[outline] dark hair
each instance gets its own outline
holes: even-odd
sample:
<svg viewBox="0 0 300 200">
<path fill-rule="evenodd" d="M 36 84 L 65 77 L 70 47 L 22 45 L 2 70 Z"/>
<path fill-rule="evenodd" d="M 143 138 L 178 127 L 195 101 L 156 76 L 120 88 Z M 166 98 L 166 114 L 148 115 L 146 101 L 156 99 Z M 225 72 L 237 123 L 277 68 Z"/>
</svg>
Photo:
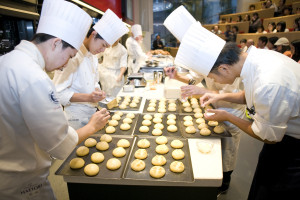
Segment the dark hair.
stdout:
<svg viewBox="0 0 300 200">
<path fill-rule="evenodd" d="M 263 32 L 265 30 L 263 24 L 259 25 L 261 26 L 258 26 L 257 30 L 259 28 L 261 28 Z"/>
<path fill-rule="evenodd" d="M 223 48 L 216 61 L 214 64 L 213 68 L 212 66 L 211 72 L 215 73 L 219 73 L 217 71 L 218 67 L 222 64 L 225 64 L 232 65 L 238 62 L 240 58 L 239 57 L 241 53 L 241 49 L 237 46 L 235 42 L 227 42 Z"/>
<path fill-rule="evenodd" d="M 261 36 L 260 38 L 259 36 L 259 41 L 260 39 L 263 43 L 267 44 L 268 40 L 269 39 L 265 36 Z"/>
<path fill-rule="evenodd" d="M 291 44 L 295 49 L 295 51 L 292 57 L 292 59 L 296 61 L 297 63 L 300 59 L 300 39 L 298 39 L 293 41 L 292 40 Z"/>
<path fill-rule="evenodd" d="M 289 15 L 293 14 L 292 13 L 292 7 L 290 6 L 284 6 L 282 10 L 282 15 L 286 9 L 287 10 L 289 11 Z"/>
<path fill-rule="evenodd" d="M 252 3 L 249 7 L 249 9 L 254 8 L 255 10 L 255 5 L 253 4 Z"/>
<path fill-rule="evenodd" d="M 267 25 L 271 24 L 273 27 L 272 31 L 274 31 L 276 29 L 276 25 L 275 22 L 271 22 Z"/>
<path fill-rule="evenodd" d="M 281 21 L 279 22 L 278 22 L 276 26 L 280 25 L 281 27 L 279 31 L 280 32 L 284 32 L 286 28 L 286 22 L 285 21 Z"/>
<path fill-rule="evenodd" d="M 268 42 L 269 42 L 274 45 L 277 41 L 279 38 L 275 36 L 276 37 L 272 37 L 268 38 Z"/>
<path fill-rule="evenodd" d="M 248 41 L 246 39 L 242 39 L 241 38 L 240 43 L 246 43 Z"/>
<path fill-rule="evenodd" d="M 95 31 L 95 29 L 91 28 L 90 28 L 86 36 L 86 38 L 89 38 L 93 31 Z M 96 35 L 96 39 L 99 39 L 104 40 L 96 30 L 97 34 Z"/>
<path fill-rule="evenodd" d="M 240 15 L 238 15 L 238 22 L 241 22 L 242 20 L 242 16 Z"/>
<path fill-rule="evenodd" d="M 239 29 L 238 26 L 233 26 L 232 29 L 235 28 L 238 33 Z"/>
<path fill-rule="evenodd" d="M 259 15 L 256 11 L 254 14 L 253 12 L 253 16 L 255 16 L 259 17 Z"/>
<path fill-rule="evenodd" d="M 49 40 L 49 39 L 56 38 L 58 37 L 56 37 L 48 34 L 42 33 L 39 33 L 35 34 L 31 40 L 31 42 L 35 43 L 36 44 L 40 44 Z M 66 42 L 62 40 L 61 39 L 62 43 L 62 49 L 68 48 L 69 47 L 73 49 L 76 49 L 73 46 Z"/>
</svg>

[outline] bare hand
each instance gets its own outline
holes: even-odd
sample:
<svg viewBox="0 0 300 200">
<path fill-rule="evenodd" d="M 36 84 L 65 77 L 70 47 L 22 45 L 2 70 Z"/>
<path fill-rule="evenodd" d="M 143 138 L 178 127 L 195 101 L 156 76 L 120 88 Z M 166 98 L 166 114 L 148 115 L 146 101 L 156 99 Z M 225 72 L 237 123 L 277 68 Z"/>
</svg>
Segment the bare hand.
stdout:
<svg viewBox="0 0 300 200">
<path fill-rule="evenodd" d="M 221 99 L 221 94 L 211 93 L 205 93 L 200 99 L 200 101 L 201 107 L 205 107 L 205 106 L 218 101 Z"/>
<path fill-rule="evenodd" d="M 175 78 L 177 75 L 177 69 L 176 71 L 175 67 L 168 67 L 164 68 L 165 73 L 168 77 L 169 76 L 170 79 L 175 79 Z"/>
<path fill-rule="evenodd" d="M 182 98 L 184 98 L 194 95 L 203 95 L 208 92 L 212 92 L 208 90 L 203 87 L 201 87 L 193 85 L 188 85 L 186 86 L 181 86 L 181 94 Z"/>
<path fill-rule="evenodd" d="M 116 81 L 119 82 L 122 80 L 122 76 L 119 76 Z"/>
<path fill-rule="evenodd" d="M 93 114 L 89 122 L 90 125 L 97 131 L 101 130 L 107 123 L 109 118 L 110 118 L 110 113 L 104 108 L 100 110 Z"/>
<path fill-rule="evenodd" d="M 213 109 L 207 109 L 205 114 L 204 112 L 204 115 L 205 119 L 209 121 L 216 121 L 220 122 L 224 121 L 228 121 L 228 115 L 230 115 L 227 111 L 223 110 Z M 207 115 L 207 113 L 215 113 L 212 115 Z"/>
<path fill-rule="evenodd" d="M 97 87 L 97 89 L 91 93 L 90 94 L 90 102 L 97 103 L 99 101 L 103 100 L 105 97 L 105 92 L 101 90 L 100 91 Z"/>
</svg>

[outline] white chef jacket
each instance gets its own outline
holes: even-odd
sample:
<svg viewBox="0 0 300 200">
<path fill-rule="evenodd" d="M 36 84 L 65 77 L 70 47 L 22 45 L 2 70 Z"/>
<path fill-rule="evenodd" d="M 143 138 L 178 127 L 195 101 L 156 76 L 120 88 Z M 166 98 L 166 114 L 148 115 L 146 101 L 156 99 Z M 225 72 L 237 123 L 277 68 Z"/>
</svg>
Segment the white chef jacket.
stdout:
<svg viewBox="0 0 300 200">
<path fill-rule="evenodd" d="M 143 51 L 141 46 L 133 37 L 129 37 L 126 41 L 126 46 L 128 54 L 128 74 L 136 73 L 139 71 L 140 67 L 144 65 L 147 58 L 147 56 Z"/>
<path fill-rule="evenodd" d="M 44 70 L 45 66 L 45 62 L 43 56 L 35 45 L 28 41 L 23 41 L 11 52 L 0 57 L 0 82 L 1 86 L 0 95 L 0 178 L 0 199 L 26 199 L 31 195 L 31 199 L 54 199 L 50 184 L 46 181 L 51 163 L 51 156 L 60 159 L 64 159 L 69 155 L 76 145 L 78 141 L 78 137 L 76 132 L 73 128 L 69 127 L 61 106 L 56 98 L 57 94 L 54 86 L 50 79 Z"/>
<path fill-rule="evenodd" d="M 71 97 L 76 93 L 91 93 L 97 88 L 101 89 L 99 84 L 98 65 L 98 58 L 94 55 L 89 52 L 83 44 L 82 45 L 74 58 L 70 59 L 66 67 L 62 70 L 56 70 L 54 75 L 53 82 L 55 84 L 58 95 L 59 101 L 63 105 L 70 125 L 76 129 L 80 128 L 86 124 L 89 120 L 92 114 L 96 112 L 97 103 L 85 102 L 70 102 Z"/>
<path fill-rule="evenodd" d="M 106 94 L 108 96 L 112 96 L 116 97 L 118 93 L 124 84 L 124 75 L 120 83 L 115 80 L 119 77 L 121 70 L 122 66 L 123 67 L 127 68 L 127 51 L 125 47 L 121 44 L 119 42 L 116 46 L 107 48 L 106 49 L 103 53 L 103 61 L 99 66 L 99 77 L 102 89 Z"/>
<path fill-rule="evenodd" d="M 300 64 L 286 56 L 277 52 L 263 49 L 258 49 L 253 46 L 248 51 L 248 55 L 241 72 L 241 77 L 244 84 L 246 101 L 249 109 L 253 108 L 255 112 L 253 119 L 252 129 L 255 134 L 264 140 L 280 142 L 285 134 L 295 138 L 300 139 L 300 119 L 299 115 L 300 103 Z"/>
</svg>

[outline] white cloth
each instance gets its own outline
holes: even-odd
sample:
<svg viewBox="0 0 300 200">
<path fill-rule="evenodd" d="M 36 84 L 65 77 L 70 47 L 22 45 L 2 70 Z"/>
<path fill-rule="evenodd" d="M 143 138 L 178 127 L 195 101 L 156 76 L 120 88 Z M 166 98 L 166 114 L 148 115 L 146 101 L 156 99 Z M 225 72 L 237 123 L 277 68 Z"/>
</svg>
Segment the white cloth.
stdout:
<svg viewBox="0 0 300 200">
<path fill-rule="evenodd" d="M 281 141 L 285 134 L 295 138 L 300 139 L 300 134 L 299 130 L 300 126 L 300 119 L 299 115 L 300 103 L 300 65 L 293 60 L 286 56 L 277 52 L 251 47 L 248 51 L 248 55 L 241 72 L 241 77 L 244 84 L 246 101 L 248 109 L 254 108 L 256 113 L 253 116 L 253 120 L 252 129 L 255 134 L 261 138 L 277 142 Z"/>
<path fill-rule="evenodd" d="M 126 46 L 128 54 L 128 66 L 127 64 L 128 70 L 128 74 L 136 73 L 139 71 L 140 67 L 144 65 L 147 58 L 147 56 L 143 51 L 141 46 L 133 37 L 129 37 L 126 41 Z"/>
<path fill-rule="evenodd" d="M 124 74 L 121 81 L 117 82 L 117 78 L 119 77 L 121 70 L 122 66 L 123 67 L 127 68 L 127 51 L 125 47 L 121 44 L 119 42 L 116 46 L 107 48 L 103 53 L 103 61 L 99 66 L 99 77 L 102 89 L 105 92 L 107 96 L 111 96 L 116 97 L 118 93 L 124 84 Z"/>
<path fill-rule="evenodd" d="M 43 57 L 38 49 L 33 43 L 26 41 L 22 41 L 12 52 L 0 57 L 0 82 L 1 86 L 0 95 L 0 163 L 0 197 L 10 197 L 6 199 L 27 199 L 28 192 L 25 191 L 31 191 L 38 196 L 33 199 L 53 199 L 53 194 L 50 185 L 46 181 L 51 163 L 51 156 L 60 159 L 64 159 L 69 155 L 76 145 L 78 141 L 78 137 L 76 132 L 73 128 L 69 127 L 61 106 L 56 97 L 55 87 L 44 70 L 45 64 Z M 34 189 L 30 190 L 31 186 Z"/>
<path fill-rule="evenodd" d="M 99 83 L 98 66 L 98 58 L 94 55 L 89 52 L 84 45 L 82 45 L 74 58 L 70 59 L 67 65 L 63 70 L 56 70 L 53 80 L 58 94 L 59 101 L 63 105 L 69 121 L 75 128 L 82 127 L 86 121 L 86 117 L 91 113 L 95 112 L 97 104 L 89 102 L 70 102 L 71 97 L 76 93 L 91 93 L 97 88 L 101 89 Z M 86 113 L 84 117 L 77 113 L 79 109 Z"/>
</svg>

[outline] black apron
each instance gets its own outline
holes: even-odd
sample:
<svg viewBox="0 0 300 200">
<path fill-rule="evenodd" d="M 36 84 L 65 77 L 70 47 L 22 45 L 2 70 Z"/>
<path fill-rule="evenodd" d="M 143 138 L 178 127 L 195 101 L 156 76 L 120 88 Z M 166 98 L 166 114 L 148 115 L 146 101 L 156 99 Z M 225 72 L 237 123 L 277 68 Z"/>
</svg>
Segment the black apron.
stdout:
<svg viewBox="0 0 300 200">
<path fill-rule="evenodd" d="M 285 135 L 282 141 L 275 144 L 264 144 L 263 148 L 259 156 L 259 159 L 254 177 L 252 183 L 248 198 L 248 200 L 277 200 L 281 200 L 300 199 L 300 139 L 296 139 L 292 137 Z"/>
</svg>

